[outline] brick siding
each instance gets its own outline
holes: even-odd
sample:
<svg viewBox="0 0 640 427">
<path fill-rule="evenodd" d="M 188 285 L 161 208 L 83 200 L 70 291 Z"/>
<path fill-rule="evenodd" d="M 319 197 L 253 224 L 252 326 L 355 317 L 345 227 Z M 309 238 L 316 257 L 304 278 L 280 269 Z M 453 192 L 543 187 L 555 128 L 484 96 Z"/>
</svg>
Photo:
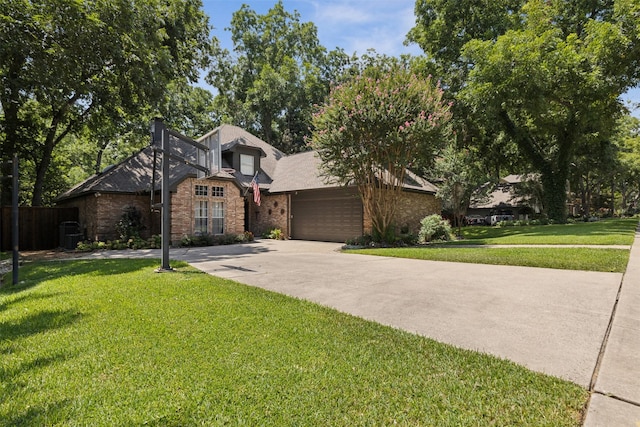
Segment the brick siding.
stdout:
<svg viewBox="0 0 640 427">
<path fill-rule="evenodd" d="M 261 196 L 261 206 L 256 206 L 251 197 L 250 206 L 250 218 L 249 230 L 253 232 L 256 237 L 260 236 L 274 228 L 278 228 L 282 230 L 284 236 L 289 237 L 289 229 L 288 225 L 289 211 L 288 194 L 267 195 L 263 193 Z"/>
<path fill-rule="evenodd" d="M 425 217 L 429 215 L 441 213 L 441 201 L 433 195 L 415 192 L 403 191 L 400 196 L 395 216 L 396 233 L 400 233 L 403 228 L 407 228 L 409 232 L 418 234 L 420 228 L 420 221 Z M 364 217 L 364 230 L 365 234 L 372 234 L 372 223 L 371 219 L 365 212 Z"/>
<path fill-rule="evenodd" d="M 241 190 L 233 183 L 229 181 L 209 180 L 203 180 L 195 178 L 187 178 L 179 184 L 176 192 L 172 194 L 172 210 L 171 239 L 174 244 L 179 242 L 185 236 L 195 234 L 195 200 L 208 200 L 208 225 L 211 230 L 213 202 L 224 202 L 224 234 L 242 234 L 244 230 L 244 201 Z M 195 185 L 208 186 L 208 196 L 195 196 Z M 224 197 L 213 197 L 212 192 L 212 187 L 223 187 Z"/>
</svg>

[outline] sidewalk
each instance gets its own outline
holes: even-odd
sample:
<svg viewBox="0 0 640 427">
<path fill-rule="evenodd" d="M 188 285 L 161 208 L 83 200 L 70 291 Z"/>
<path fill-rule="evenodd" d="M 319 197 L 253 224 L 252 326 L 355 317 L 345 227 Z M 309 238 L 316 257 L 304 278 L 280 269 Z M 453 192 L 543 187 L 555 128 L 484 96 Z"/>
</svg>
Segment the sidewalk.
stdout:
<svg viewBox="0 0 640 427">
<path fill-rule="evenodd" d="M 603 356 L 595 371 L 591 386 L 592 395 L 584 425 L 586 427 L 607 426 L 619 426 L 640 427 L 640 231 L 637 230 L 628 265 L 623 278 L 617 302 L 612 314 L 611 329 L 603 344 Z"/>
</svg>

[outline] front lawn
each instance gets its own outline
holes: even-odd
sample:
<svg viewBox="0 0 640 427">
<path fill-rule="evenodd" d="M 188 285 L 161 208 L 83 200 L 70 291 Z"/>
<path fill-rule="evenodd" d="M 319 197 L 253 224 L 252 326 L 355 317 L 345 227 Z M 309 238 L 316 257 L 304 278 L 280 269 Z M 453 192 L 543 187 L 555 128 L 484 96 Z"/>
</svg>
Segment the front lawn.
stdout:
<svg viewBox="0 0 640 427">
<path fill-rule="evenodd" d="M 0 289 L 0 426 L 64 425 L 155 425 L 159 426 L 212 425 L 416 425 L 578 426 L 588 393 L 574 384 L 527 370 L 511 362 L 446 345 L 305 302 L 203 274 L 179 262 L 175 273 L 153 273 L 157 260 L 76 260 L 72 261 L 28 264 L 21 269 L 20 286 Z"/>
<path fill-rule="evenodd" d="M 506 247 L 502 248 L 462 247 L 472 245 L 591 245 L 599 246 L 610 245 L 630 246 L 633 242 L 638 224 L 638 218 L 627 218 L 623 219 L 608 219 L 596 222 L 553 225 L 490 227 L 484 226 L 472 226 L 462 228 L 462 239 L 439 244 L 404 248 L 372 248 L 349 250 L 353 253 L 429 260 L 501 265 L 507 265 L 608 272 L 625 272 L 629 257 L 630 249 L 602 248 L 549 247 Z"/>
<path fill-rule="evenodd" d="M 529 244 L 540 245 L 544 244 L 561 245 L 632 245 L 638 223 L 638 218 L 624 218 L 622 219 L 604 219 L 600 221 L 587 223 L 583 222 L 577 222 L 573 224 L 492 227 L 486 226 L 471 226 L 462 228 L 462 239 L 448 244 Z"/>
<path fill-rule="evenodd" d="M 348 252 L 362 254 L 426 260 L 501 265 L 507 265 L 576 270 L 608 272 L 625 272 L 628 261 L 630 251 L 625 249 L 560 248 L 540 247 L 475 248 L 448 246 L 450 247 L 426 246 L 422 247 L 392 248 L 378 248 L 351 250 Z"/>
</svg>

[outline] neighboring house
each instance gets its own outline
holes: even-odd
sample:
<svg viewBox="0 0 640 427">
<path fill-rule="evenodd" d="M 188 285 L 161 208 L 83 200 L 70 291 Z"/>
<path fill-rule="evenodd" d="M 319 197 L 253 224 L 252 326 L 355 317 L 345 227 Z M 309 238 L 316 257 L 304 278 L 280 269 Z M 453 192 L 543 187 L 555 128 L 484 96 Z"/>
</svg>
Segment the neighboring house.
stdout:
<svg viewBox="0 0 640 427">
<path fill-rule="evenodd" d="M 371 232 L 371 219 L 364 216 L 362 203 L 355 187 L 346 187 L 331 183 L 322 177 L 319 169 L 320 161 L 315 152 L 311 151 L 288 156 L 251 134 L 236 126 L 222 125 L 198 140 L 212 149 L 213 171 L 206 177 L 186 164 L 172 160 L 170 181 L 171 195 L 171 242 L 179 242 L 182 237 L 201 233 L 218 234 L 252 232 L 258 236 L 274 228 L 279 228 L 288 238 L 339 242 Z M 119 164 L 108 168 L 64 193 L 57 200 L 57 205 L 78 207 L 80 224 L 88 239 L 105 241 L 118 238 L 114 227 L 127 207 L 134 206 L 143 214 L 144 236 L 160 233 L 160 214 L 151 209 L 152 203 L 160 202 L 160 154 L 154 157 L 153 147 L 147 147 Z M 430 214 L 440 213 L 441 203 L 435 198 L 436 186 L 408 172 L 396 217 L 396 226 L 415 232 L 419 230 L 421 219 Z M 195 147 L 174 140 L 171 153 L 180 156 L 195 163 L 199 155 Z M 261 206 L 254 204 L 251 182 L 256 171 L 261 195 Z"/>
<path fill-rule="evenodd" d="M 478 215 L 485 218 L 485 221 L 489 221 L 493 216 L 499 221 L 505 219 L 525 220 L 530 219 L 531 215 L 540 213 L 540 209 L 533 196 L 525 191 L 523 187 L 525 182 L 531 182 L 532 177 L 520 175 L 510 175 L 503 178 L 487 192 L 487 186 L 492 185 L 489 183 L 485 184 L 477 193 L 472 196 L 472 201 L 467 212 L 469 217 Z"/>
</svg>

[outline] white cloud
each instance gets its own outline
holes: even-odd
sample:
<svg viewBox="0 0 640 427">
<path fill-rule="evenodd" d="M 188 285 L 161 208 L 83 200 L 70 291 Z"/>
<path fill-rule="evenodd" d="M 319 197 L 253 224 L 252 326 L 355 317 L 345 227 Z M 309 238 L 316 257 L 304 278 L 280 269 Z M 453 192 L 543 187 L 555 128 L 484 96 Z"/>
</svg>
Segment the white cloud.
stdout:
<svg viewBox="0 0 640 427">
<path fill-rule="evenodd" d="M 415 20 L 413 12 L 414 8 L 414 0 L 334 0 L 321 2 L 315 1 L 310 2 L 315 12 L 312 20 L 319 29 L 319 34 L 328 50 L 340 46 L 349 54 L 356 52 L 361 55 L 371 48 L 382 54 L 397 55 L 404 53 L 421 54 L 420 49 L 415 46 L 404 47 L 403 43 L 409 30 L 413 27 Z"/>
</svg>

